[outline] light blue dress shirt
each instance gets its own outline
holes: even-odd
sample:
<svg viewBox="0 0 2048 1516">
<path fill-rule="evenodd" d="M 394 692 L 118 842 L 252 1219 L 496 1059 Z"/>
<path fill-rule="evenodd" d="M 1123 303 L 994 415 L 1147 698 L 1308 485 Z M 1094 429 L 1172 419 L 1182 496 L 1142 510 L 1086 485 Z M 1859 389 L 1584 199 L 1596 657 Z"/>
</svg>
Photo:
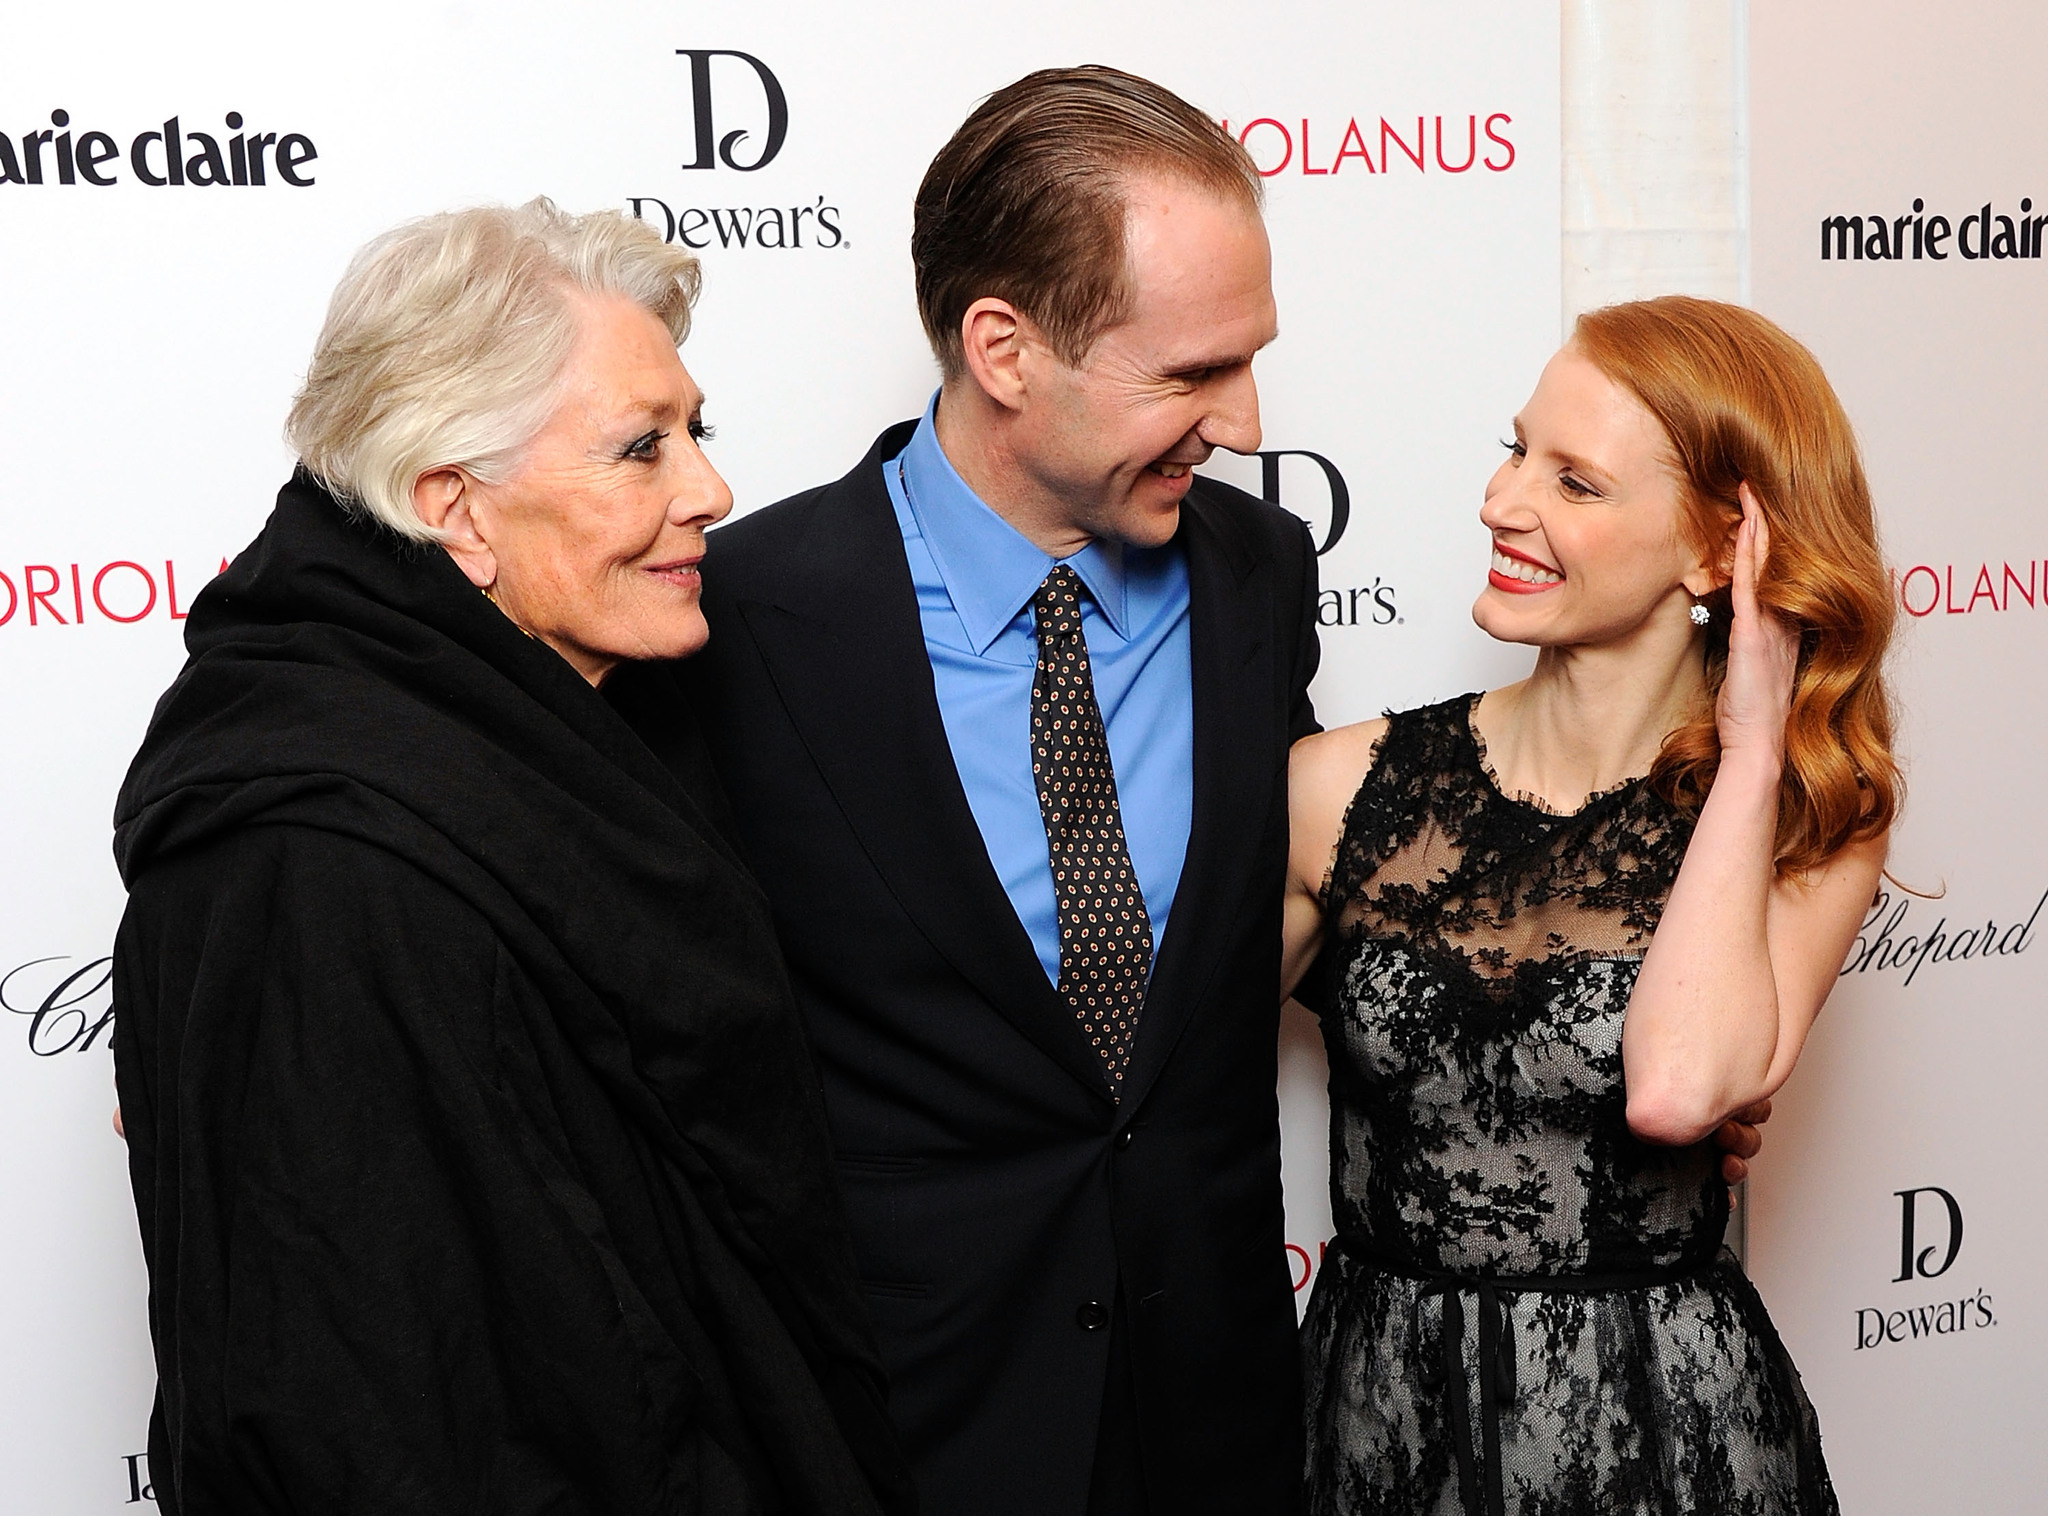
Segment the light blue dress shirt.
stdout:
<svg viewBox="0 0 2048 1516">
<path fill-rule="evenodd" d="M 953 757 L 988 855 L 1050 981 L 1057 985 L 1060 959 L 1056 900 L 1046 835 L 1032 774 L 1030 703 L 1038 650 L 1032 596 L 1056 563 L 978 498 L 946 459 L 935 432 L 936 394 L 906 449 L 883 466 L 913 581 L 939 705 Z M 1179 883 L 1191 827 L 1193 738 L 1188 571 L 1178 543 L 1151 550 L 1097 541 L 1065 560 L 1083 582 L 1082 626 L 1113 765 L 1126 839 L 1151 922 L 1156 957 Z"/>
</svg>

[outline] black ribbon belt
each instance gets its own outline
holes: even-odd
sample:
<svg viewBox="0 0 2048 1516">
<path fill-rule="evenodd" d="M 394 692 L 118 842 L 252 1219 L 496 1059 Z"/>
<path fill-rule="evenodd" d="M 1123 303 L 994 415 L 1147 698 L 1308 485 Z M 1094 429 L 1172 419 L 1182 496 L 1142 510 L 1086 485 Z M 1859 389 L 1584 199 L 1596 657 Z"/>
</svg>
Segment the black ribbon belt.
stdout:
<svg viewBox="0 0 2048 1516">
<path fill-rule="evenodd" d="M 1444 1390 L 1463 1507 L 1468 1516 L 1506 1516 L 1499 1422 L 1502 1407 L 1513 1403 L 1517 1390 L 1517 1362 L 1511 1313 L 1503 1294 L 1599 1294 L 1650 1288 L 1684 1282 L 1706 1269 L 1712 1260 L 1694 1260 L 1663 1268 L 1576 1275 L 1532 1275 L 1468 1274 L 1431 1269 L 1386 1253 L 1371 1244 L 1339 1237 L 1329 1247 L 1364 1266 L 1423 1282 L 1412 1307 L 1415 1336 L 1421 1341 L 1421 1308 L 1431 1297 L 1442 1300 L 1440 1351 L 1435 1363 L 1424 1354 L 1420 1378 L 1425 1390 Z M 1473 1445 L 1470 1393 L 1463 1358 L 1465 1316 L 1464 1295 L 1475 1295 L 1479 1319 L 1477 1374 L 1480 1397 L 1481 1446 Z"/>
</svg>

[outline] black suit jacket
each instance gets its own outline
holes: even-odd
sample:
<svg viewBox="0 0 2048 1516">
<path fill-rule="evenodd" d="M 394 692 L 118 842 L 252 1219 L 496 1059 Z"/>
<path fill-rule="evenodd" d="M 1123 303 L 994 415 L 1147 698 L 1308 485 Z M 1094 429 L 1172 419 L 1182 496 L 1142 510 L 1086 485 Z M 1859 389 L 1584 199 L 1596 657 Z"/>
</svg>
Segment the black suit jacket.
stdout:
<svg viewBox="0 0 2048 1516">
<path fill-rule="evenodd" d="M 1208 480 L 1194 484 L 1179 527 L 1190 571 L 1194 757 L 1192 834 L 1119 1104 L 1000 886 L 951 758 L 883 463 L 908 441 L 909 423 L 890 429 L 845 479 L 767 508 L 714 534 L 704 577 L 711 646 L 685 666 L 732 801 L 739 844 L 768 894 L 820 1061 L 857 1255 L 927 1516 L 1081 1516 L 1086 1496 L 1111 1334 L 1100 1323 L 1119 1290 L 1128 1321 L 1146 1482 L 1154 1511 L 1240 1515 L 1291 1510 L 1298 1502 L 1300 1386 L 1290 1274 L 1283 1244 L 1276 1081 L 1280 910 L 1287 843 L 1285 768 L 1290 740 L 1316 729 L 1306 690 L 1316 663 L 1314 554 L 1304 525 L 1276 507 Z"/>
</svg>

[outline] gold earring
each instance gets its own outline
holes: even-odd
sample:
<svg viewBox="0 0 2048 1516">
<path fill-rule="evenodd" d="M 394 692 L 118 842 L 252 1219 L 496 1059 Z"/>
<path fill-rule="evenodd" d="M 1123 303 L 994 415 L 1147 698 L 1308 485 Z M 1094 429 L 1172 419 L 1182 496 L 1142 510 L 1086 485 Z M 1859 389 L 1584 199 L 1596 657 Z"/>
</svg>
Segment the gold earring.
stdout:
<svg viewBox="0 0 2048 1516">
<path fill-rule="evenodd" d="M 491 584 L 481 587 L 481 593 L 511 624 L 530 640 L 539 640 L 533 633 L 504 611 L 498 600 L 496 589 L 496 579 Z"/>
</svg>

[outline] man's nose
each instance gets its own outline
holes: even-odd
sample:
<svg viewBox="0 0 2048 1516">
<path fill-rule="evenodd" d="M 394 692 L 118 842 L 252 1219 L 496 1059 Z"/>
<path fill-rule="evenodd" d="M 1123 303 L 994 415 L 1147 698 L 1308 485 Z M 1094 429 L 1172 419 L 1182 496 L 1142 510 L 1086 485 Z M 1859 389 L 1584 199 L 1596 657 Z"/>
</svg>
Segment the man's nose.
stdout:
<svg viewBox="0 0 2048 1516">
<path fill-rule="evenodd" d="M 1198 434 L 1206 444 L 1240 454 L 1257 452 L 1262 440 L 1258 393 L 1248 364 L 1241 370 L 1214 380 L 1211 403 L 1203 420 L 1197 427 Z"/>
</svg>

